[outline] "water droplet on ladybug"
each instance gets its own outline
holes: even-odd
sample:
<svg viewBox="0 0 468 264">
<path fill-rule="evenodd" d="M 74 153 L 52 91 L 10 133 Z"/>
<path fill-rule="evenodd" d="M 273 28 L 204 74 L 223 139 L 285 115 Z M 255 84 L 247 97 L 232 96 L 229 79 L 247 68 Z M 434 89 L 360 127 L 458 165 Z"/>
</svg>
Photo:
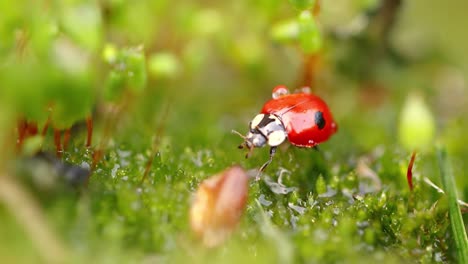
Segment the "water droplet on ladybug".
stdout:
<svg viewBox="0 0 468 264">
<path fill-rule="evenodd" d="M 286 86 L 282 85 L 279 85 L 275 87 L 272 92 L 272 98 L 275 99 L 276 99 L 282 96 L 289 94 L 289 91 Z"/>
<path fill-rule="evenodd" d="M 298 93 L 302 93 L 311 94 L 311 88 L 307 86 L 305 86 L 301 88 L 299 90 L 298 88 Z"/>
</svg>

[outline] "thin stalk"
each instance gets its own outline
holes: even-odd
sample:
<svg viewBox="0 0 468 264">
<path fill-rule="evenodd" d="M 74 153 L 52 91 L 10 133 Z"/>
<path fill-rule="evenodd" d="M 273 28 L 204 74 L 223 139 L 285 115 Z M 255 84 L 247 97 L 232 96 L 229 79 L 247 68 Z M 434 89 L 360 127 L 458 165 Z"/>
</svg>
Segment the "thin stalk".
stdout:
<svg viewBox="0 0 468 264">
<path fill-rule="evenodd" d="M 152 149 L 151 154 L 146 164 L 145 169 L 143 176 L 141 180 L 141 184 L 145 181 L 149 174 L 152 167 L 153 162 L 159 150 L 160 145 L 162 137 L 164 133 L 166 123 L 166 119 L 169 114 L 170 107 L 170 103 L 167 103 L 164 108 L 163 112 L 158 123 L 155 133 L 152 145 Z"/>
</svg>

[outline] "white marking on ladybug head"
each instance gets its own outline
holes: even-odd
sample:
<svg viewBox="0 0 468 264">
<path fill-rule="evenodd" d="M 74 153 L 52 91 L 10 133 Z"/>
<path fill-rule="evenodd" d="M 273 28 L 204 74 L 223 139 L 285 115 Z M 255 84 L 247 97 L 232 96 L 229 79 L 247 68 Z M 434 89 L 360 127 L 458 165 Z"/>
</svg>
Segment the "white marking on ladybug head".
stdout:
<svg viewBox="0 0 468 264">
<path fill-rule="evenodd" d="M 250 123 L 250 128 L 251 130 L 256 128 L 258 126 L 265 116 L 265 114 L 259 114 L 254 117 L 254 118 Z"/>
<path fill-rule="evenodd" d="M 250 130 L 245 138 L 245 145 L 250 148 L 255 147 L 261 147 L 267 144 L 271 146 L 277 146 L 283 142 L 287 137 L 284 126 L 282 122 L 279 117 L 273 114 L 258 114 L 250 123 Z"/>
<path fill-rule="evenodd" d="M 277 146 L 284 142 L 284 141 L 286 138 L 286 134 L 284 130 L 278 130 L 271 132 L 268 136 L 268 145 L 273 146 L 271 147 Z"/>
</svg>

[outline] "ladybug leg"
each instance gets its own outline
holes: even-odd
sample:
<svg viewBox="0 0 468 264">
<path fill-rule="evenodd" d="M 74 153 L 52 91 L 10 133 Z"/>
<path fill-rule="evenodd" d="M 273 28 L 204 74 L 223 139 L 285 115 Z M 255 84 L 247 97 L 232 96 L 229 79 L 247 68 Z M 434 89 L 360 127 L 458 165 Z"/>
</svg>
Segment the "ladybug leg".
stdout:
<svg viewBox="0 0 468 264">
<path fill-rule="evenodd" d="M 318 145 L 317 145 L 313 147 L 314 150 L 318 152 L 320 152 L 320 147 L 319 149 Z"/>
<path fill-rule="evenodd" d="M 273 160 L 273 156 L 275 155 L 277 147 L 275 146 L 270 148 L 270 154 L 269 158 L 260 168 L 258 173 L 256 177 L 256 180 L 258 180 L 260 179 L 260 175 L 265 169 L 272 161 Z"/>
<path fill-rule="evenodd" d="M 250 150 L 246 153 L 245 158 L 249 158 L 252 154 L 254 147 L 255 146 L 251 145 L 250 146 L 247 144 L 245 144 L 246 148 L 247 148 Z"/>
</svg>

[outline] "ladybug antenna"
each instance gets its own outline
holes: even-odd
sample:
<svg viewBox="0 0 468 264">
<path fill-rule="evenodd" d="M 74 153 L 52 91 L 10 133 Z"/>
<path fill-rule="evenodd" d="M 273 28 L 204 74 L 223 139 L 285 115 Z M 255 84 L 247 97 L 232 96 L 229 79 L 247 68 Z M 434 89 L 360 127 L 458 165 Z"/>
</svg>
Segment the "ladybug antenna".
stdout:
<svg viewBox="0 0 468 264">
<path fill-rule="evenodd" d="M 231 133 L 236 134 L 242 138 L 243 140 L 244 138 L 244 142 L 238 146 L 239 149 L 243 149 L 244 147 L 247 148 L 248 146 L 248 144 L 246 142 L 248 141 L 246 137 L 246 136 L 243 135 L 239 132 L 235 130 L 231 130 Z"/>
<path fill-rule="evenodd" d="M 247 140 L 247 139 L 244 135 L 239 132 L 235 130 L 231 130 L 231 133 L 239 135 L 239 136 L 245 140 Z"/>
<path fill-rule="evenodd" d="M 246 136 L 243 135 L 239 132 L 235 130 L 232 130 L 231 132 L 238 135 L 243 139 L 244 139 L 244 142 L 238 146 L 239 149 L 248 148 L 249 150 L 246 154 L 245 158 L 251 157 L 250 156 L 254 148 L 253 144 L 249 144 L 248 142 L 249 142 Z"/>
</svg>

